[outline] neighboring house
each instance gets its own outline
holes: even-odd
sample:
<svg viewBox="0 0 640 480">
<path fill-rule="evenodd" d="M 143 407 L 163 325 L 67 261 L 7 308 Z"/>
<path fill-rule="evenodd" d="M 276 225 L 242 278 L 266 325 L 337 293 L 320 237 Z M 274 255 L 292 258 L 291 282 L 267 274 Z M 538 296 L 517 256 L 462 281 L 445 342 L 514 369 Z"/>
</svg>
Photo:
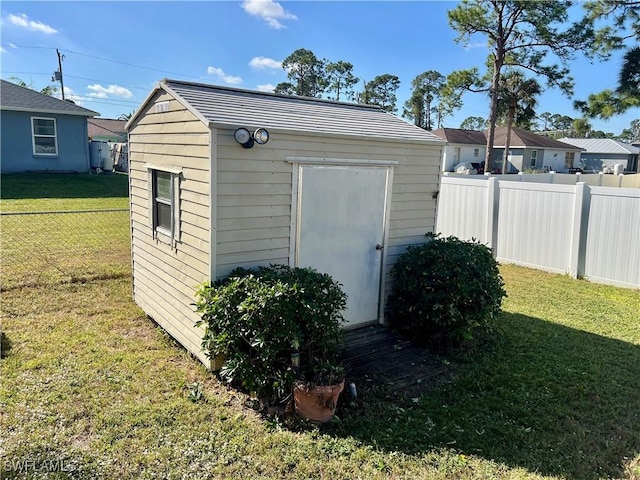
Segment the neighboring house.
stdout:
<svg viewBox="0 0 640 480">
<path fill-rule="evenodd" d="M 127 142 L 127 133 L 125 128 L 127 121 L 125 120 L 109 119 L 102 119 L 94 118 L 88 120 L 88 135 L 90 140 L 117 143 Z"/>
<path fill-rule="evenodd" d="M 484 162 L 486 149 L 486 138 L 484 132 L 480 131 L 469 130 L 448 128 L 443 128 L 431 132 L 447 142 L 447 145 L 444 150 L 442 162 L 442 171 L 449 172 L 454 171 L 454 167 L 459 163 L 476 164 L 479 166 L 480 163 Z"/>
<path fill-rule="evenodd" d="M 0 80 L 0 122 L 1 154 L 0 173 L 34 171 L 83 172 L 88 172 L 90 168 L 88 140 L 87 118 L 99 115 L 98 113 L 12 83 L 4 80 Z"/>
<path fill-rule="evenodd" d="M 132 236 L 133 295 L 136 303 L 200 360 L 210 365 L 201 348 L 202 330 L 195 328 L 194 293 L 200 283 L 226 277 L 235 267 L 253 267 L 272 263 L 313 267 L 341 282 L 349 298 L 345 315 L 349 327 L 383 321 L 384 301 L 391 287 L 390 268 L 407 246 L 425 242 L 425 234 L 434 231 L 440 159 L 444 142 L 436 136 L 372 106 L 280 95 L 164 79 L 158 84 L 128 123 Z"/>
<path fill-rule="evenodd" d="M 508 173 L 515 173 L 529 169 L 547 169 L 557 171 L 567 171 L 573 168 L 575 159 L 579 158 L 581 148 L 546 137 L 534 133 L 514 126 L 511 131 L 508 162 Z M 469 159 L 472 152 L 475 159 L 476 149 L 480 156 L 480 162 L 484 161 L 484 153 L 486 149 L 487 133 L 452 129 L 442 129 L 432 132 L 449 142 L 445 150 L 442 166 L 443 171 L 453 171 L 456 164 L 455 159 L 460 158 L 462 162 L 473 163 L 478 163 Z M 496 127 L 493 152 L 492 151 L 491 171 L 496 172 L 501 171 L 506 140 L 507 126 Z M 449 137 L 456 142 L 448 141 Z"/>
<path fill-rule="evenodd" d="M 616 164 L 622 164 L 626 172 L 640 172 L 638 163 L 638 159 L 640 154 L 640 148 L 633 145 L 624 143 L 613 139 L 588 139 L 562 138 L 561 141 L 584 149 L 581 153 L 578 165 L 586 171 L 602 172 L 605 167 L 613 169 Z"/>
</svg>

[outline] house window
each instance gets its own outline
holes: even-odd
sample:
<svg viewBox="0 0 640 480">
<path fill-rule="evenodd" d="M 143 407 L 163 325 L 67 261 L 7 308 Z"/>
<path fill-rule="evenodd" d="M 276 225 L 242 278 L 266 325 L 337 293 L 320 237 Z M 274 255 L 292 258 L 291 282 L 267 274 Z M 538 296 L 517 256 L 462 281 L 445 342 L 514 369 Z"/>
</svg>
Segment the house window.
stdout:
<svg viewBox="0 0 640 480">
<path fill-rule="evenodd" d="M 479 148 L 474 148 L 474 158 L 479 158 Z"/>
<path fill-rule="evenodd" d="M 454 150 L 454 164 L 455 164 L 459 163 L 460 159 L 461 148 L 459 147 L 455 147 Z"/>
<path fill-rule="evenodd" d="M 566 152 L 565 155 L 565 168 L 568 169 L 574 168 L 575 152 Z"/>
<path fill-rule="evenodd" d="M 180 187 L 181 169 L 176 167 L 147 165 L 149 190 L 149 222 L 152 229 L 154 238 L 164 243 L 169 242 L 173 248 L 180 242 Z"/>
<path fill-rule="evenodd" d="M 56 121 L 54 118 L 50 118 L 32 117 L 32 129 L 33 151 L 33 155 L 54 156 L 58 155 Z"/>
<path fill-rule="evenodd" d="M 174 221 L 173 216 L 173 186 L 172 173 L 155 170 L 153 173 L 153 210 L 154 226 L 155 230 L 171 235 L 173 230 Z"/>
<path fill-rule="evenodd" d="M 531 158 L 530 165 L 531 167 L 535 167 L 536 166 L 537 156 L 537 150 L 532 150 L 531 153 Z"/>
</svg>

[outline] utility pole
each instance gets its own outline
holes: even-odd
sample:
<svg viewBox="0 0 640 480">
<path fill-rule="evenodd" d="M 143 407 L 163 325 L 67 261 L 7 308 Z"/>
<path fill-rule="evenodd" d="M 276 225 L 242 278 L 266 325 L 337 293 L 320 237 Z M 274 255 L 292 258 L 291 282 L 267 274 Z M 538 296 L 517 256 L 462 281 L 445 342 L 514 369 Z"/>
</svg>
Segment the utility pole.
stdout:
<svg viewBox="0 0 640 480">
<path fill-rule="evenodd" d="M 59 70 L 55 72 L 54 71 L 54 76 L 51 80 L 59 80 L 61 85 L 61 91 L 62 99 L 64 102 L 65 98 L 64 85 L 63 81 L 62 64 L 62 60 L 64 59 L 64 55 L 61 55 L 58 49 L 56 49 L 56 51 L 58 58 Z"/>
</svg>

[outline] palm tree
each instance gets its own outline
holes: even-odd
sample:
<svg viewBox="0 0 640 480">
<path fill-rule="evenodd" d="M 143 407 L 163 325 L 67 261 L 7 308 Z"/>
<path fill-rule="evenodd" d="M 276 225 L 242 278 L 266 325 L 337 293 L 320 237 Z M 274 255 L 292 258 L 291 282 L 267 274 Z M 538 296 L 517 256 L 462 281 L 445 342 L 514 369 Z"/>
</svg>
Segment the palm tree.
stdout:
<svg viewBox="0 0 640 480">
<path fill-rule="evenodd" d="M 28 84 L 23 80 L 17 77 L 13 76 L 9 78 L 10 81 L 19 86 L 33 90 L 35 90 L 32 83 Z M 52 85 L 48 85 L 41 89 L 40 93 L 51 96 L 55 96 L 55 94 L 59 91 L 58 87 Z"/>
<path fill-rule="evenodd" d="M 537 103 L 536 96 L 542 93 L 542 89 L 539 83 L 533 78 L 527 79 L 522 72 L 515 70 L 509 70 L 502 76 L 498 93 L 498 114 L 506 118 L 507 128 L 507 132 L 502 165 L 502 174 L 506 174 L 511 135 L 511 131 L 514 124 L 523 126 L 531 122 L 535 115 L 534 109 Z"/>
</svg>

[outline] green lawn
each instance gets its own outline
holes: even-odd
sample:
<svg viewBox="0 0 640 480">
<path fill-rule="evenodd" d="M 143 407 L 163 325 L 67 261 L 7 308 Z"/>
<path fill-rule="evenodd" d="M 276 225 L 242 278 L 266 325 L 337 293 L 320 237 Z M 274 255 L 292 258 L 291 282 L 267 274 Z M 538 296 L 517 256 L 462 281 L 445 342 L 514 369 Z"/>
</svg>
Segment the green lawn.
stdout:
<svg viewBox="0 0 640 480">
<path fill-rule="evenodd" d="M 5 212 L 23 212 L 83 210 L 93 210 L 119 208 L 128 208 L 128 176 L 118 173 L 97 175 L 81 174 L 53 174 L 35 173 L 33 174 L 3 174 L 0 180 L 1 210 Z"/>
<path fill-rule="evenodd" d="M 0 275 L 3 290 L 26 285 L 43 285 L 65 281 L 130 275 L 130 235 L 128 206 L 128 176 L 119 174 L 106 175 L 17 174 L 2 176 L 0 225 L 2 232 L 0 243 L 0 256 L 2 260 L 2 271 Z M 115 209 L 120 211 L 79 212 Z M 28 214 L 12 215 L 8 212 L 19 212 Z"/>
<path fill-rule="evenodd" d="M 319 428 L 301 427 L 292 432 L 276 419 L 264 419 L 246 405 L 246 397 L 223 386 L 132 303 L 129 275 L 7 289 L 2 295 L 3 358 L 0 363 L 0 389 L 2 478 L 244 478 L 459 479 L 618 478 L 640 480 L 640 293 L 513 266 L 501 266 L 508 293 L 496 340 L 482 353 L 472 358 L 448 358 L 454 378 L 430 393 L 417 398 L 400 398 L 394 393 L 359 384 L 359 399 L 354 405 L 338 404 L 338 422 Z M 203 400 L 194 403 L 189 397 L 195 382 L 203 392 Z"/>
</svg>

